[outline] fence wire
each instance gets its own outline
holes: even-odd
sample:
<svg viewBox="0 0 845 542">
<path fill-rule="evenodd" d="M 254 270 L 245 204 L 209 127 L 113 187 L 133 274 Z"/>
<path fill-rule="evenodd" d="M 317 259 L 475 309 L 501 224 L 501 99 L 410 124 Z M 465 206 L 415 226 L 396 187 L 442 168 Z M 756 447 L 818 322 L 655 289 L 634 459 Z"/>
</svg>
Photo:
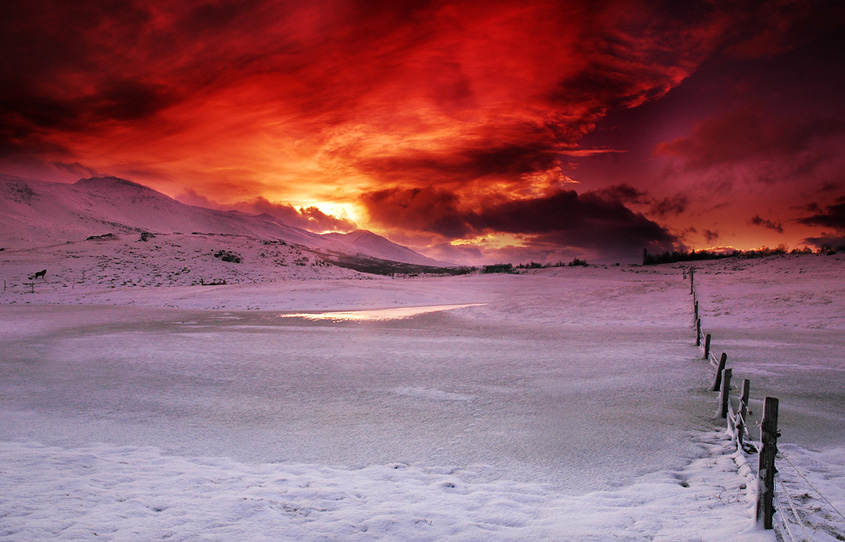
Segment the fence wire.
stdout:
<svg viewBox="0 0 845 542">
<path fill-rule="evenodd" d="M 823 495 L 797 467 L 782 451 L 779 451 L 777 458 L 785 460 L 807 484 L 839 517 L 845 520 L 845 516 Z"/>
<path fill-rule="evenodd" d="M 783 482 L 782 478 L 778 477 L 780 480 L 780 491 L 775 493 L 775 497 L 785 496 L 793 515 L 801 527 L 804 534 L 804 540 L 810 540 L 807 531 L 806 526 L 799 514 L 786 487 Z M 778 509 L 781 514 L 781 519 L 784 524 L 788 525 L 787 517 L 784 513 L 781 506 L 783 500 L 778 500 Z"/>
</svg>

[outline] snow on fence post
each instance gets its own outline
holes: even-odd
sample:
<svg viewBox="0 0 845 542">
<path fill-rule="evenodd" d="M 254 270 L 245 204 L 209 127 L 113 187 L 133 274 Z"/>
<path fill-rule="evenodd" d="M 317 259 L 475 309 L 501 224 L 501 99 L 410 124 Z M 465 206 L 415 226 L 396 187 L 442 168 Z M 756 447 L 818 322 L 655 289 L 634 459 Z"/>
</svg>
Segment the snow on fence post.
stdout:
<svg viewBox="0 0 845 542">
<path fill-rule="evenodd" d="M 696 346 L 701 346 L 701 322 L 700 318 L 696 320 Z"/>
<path fill-rule="evenodd" d="M 716 377 L 712 391 L 720 391 L 721 387 L 722 377 L 722 372 L 725 368 L 727 357 L 727 353 L 722 353 L 717 369 L 716 373 Z"/>
<path fill-rule="evenodd" d="M 690 294 L 694 294 L 694 267 L 690 267 Z"/>
<path fill-rule="evenodd" d="M 750 382 L 748 379 L 744 379 L 742 383 L 739 410 L 739 414 L 736 425 L 737 439 L 739 448 L 742 448 L 744 433 L 746 426 L 746 420 L 748 413 L 748 406 L 750 391 Z"/>
<path fill-rule="evenodd" d="M 694 321 L 698 321 L 699 317 L 699 305 L 697 300 L 695 300 L 694 303 Z"/>
<path fill-rule="evenodd" d="M 773 529 L 772 519 L 774 511 L 773 503 L 774 491 L 774 476 L 776 472 L 774 463 L 777 450 L 777 439 L 779 435 L 777 428 L 778 420 L 778 398 L 765 397 L 763 417 L 761 428 L 761 448 L 759 454 L 757 513 L 757 522 L 762 524 L 764 529 Z"/>
<path fill-rule="evenodd" d="M 710 351 L 711 339 L 711 334 L 706 334 L 704 348 L 704 352 L 703 359 L 708 360 L 709 360 Z"/>
<path fill-rule="evenodd" d="M 732 372 L 732 368 L 725 368 L 722 372 L 722 378 L 720 396 L 719 416 L 722 418 L 728 418 L 728 405 L 730 393 L 730 387 Z"/>
</svg>

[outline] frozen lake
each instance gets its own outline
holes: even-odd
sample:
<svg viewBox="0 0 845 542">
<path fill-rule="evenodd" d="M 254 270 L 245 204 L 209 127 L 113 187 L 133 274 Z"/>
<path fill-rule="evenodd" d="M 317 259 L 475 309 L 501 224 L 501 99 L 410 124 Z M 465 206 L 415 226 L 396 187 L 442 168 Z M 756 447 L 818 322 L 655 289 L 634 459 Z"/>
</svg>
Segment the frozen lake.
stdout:
<svg viewBox="0 0 845 542">
<path fill-rule="evenodd" d="M 613 320 L 583 325 L 510 321 L 496 303 L 425 313 L 394 319 L 353 320 L 250 311 L 225 313 L 116 307 L 0 307 L 4 319 L 28 323 L 33 332 L 2 343 L 3 433 L 13 438 L 30 438 L 63 445 L 102 441 L 116 444 L 153 445 L 178 454 L 226 456 L 254 462 L 286 461 L 362 467 L 370 464 L 491 465 L 496 476 L 519 480 L 552 482 L 571 492 L 617 485 L 641 473 L 682 465 L 692 453 L 685 431 L 700 427 L 711 406 L 704 401 L 688 320 L 619 326 Z M 559 311 L 577 313 L 584 308 L 561 306 Z M 687 300 L 678 294 L 678 306 Z"/>
</svg>

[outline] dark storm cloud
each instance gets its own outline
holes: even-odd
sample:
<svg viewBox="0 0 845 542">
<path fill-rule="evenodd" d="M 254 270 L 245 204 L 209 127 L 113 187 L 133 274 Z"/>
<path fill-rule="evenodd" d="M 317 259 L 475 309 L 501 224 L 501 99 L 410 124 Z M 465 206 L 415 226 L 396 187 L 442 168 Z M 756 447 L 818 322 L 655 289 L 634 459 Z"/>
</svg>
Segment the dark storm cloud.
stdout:
<svg viewBox="0 0 845 542">
<path fill-rule="evenodd" d="M 845 235 L 823 235 L 819 237 L 808 237 L 801 241 L 802 244 L 814 247 L 821 250 L 845 250 Z"/>
<path fill-rule="evenodd" d="M 845 249 L 845 236 L 841 236 L 829 235 L 830 236 L 810 237 L 803 239 L 802 244 L 812 246 L 818 249 L 836 249 L 840 250 Z"/>
<path fill-rule="evenodd" d="M 711 244 L 719 240 L 721 236 L 718 232 L 707 229 L 703 232 L 704 239 L 705 237 L 706 242 Z"/>
<path fill-rule="evenodd" d="M 756 214 L 750 221 L 751 224 L 761 226 L 768 229 L 775 231 L 779 233 L 783 233 L 783 227 L 782 223 L 763 218 Z"/>
<path fill-rule="evenodd" d="M 516 180 L 522 175 L 551 168 L 558 162 L 558 154 L 553 145 L 547 140 L 504 145 L 493 143 L 473 148 L 456 148 L 441 152 L 409 152 L 405 154 L 359 161 L 356 165 L 359 170 L 377 177 L 385 181 L 424 182 L 428 184 L 459 184 L 466 183 L 490 176 Z"/>
<path fill-rule="evenodd" d="M 610 252 L 629 251 L 638 251 L 645 247 L 651 250 L 668 250 L 680 241 L 663 227 L 626 207 L 622 201 L 598 192 L 587 192 L 580 195 L 573 191 L 563 191 L 545 198 L 512 201 L 493 206 L 479 215 L 475 225 L 479 229 L 516 233 L 537 234 L 537 241 L 571 246 L 606 250 Z"/>
<path fill-rule="evenodd" d="M 798 221 L 803 224 L 807 225 L 828 227 L 843 231 L 845 231 L 845 196 L 838 199 L 837 203 L 825 207 L 823 212 L 819 207 L 819 212 L 811 216 L 800 218 Z"/>
<path fill-rule="evenodd" d="M 638 251 L 645 247 L 652 249 L 668 249 L 677 244 L 679 240 L 665 228 L 628 208 L 618 196 L 626 190 L 589 192 L 580 195 L 573 191 L 559 191 L 549 196 L 507 201 L 480 201 L 471 210 L 462 206 L 460 198 L 454 193 L 440 189 L 394 189 L 364 193 L 362 200 L 372 218 L 386 227 L 430 231 L 451 239 L 461 239 L 492 232 L 500 232 L 530 236 L 538 243 L 551 243 L 596 249 L 603 247 Z"/>
<path fill-rule="evenodd" d="M 382 226 L 407 230 L 418 230 L 436 233 L 450 239 L 459 239 L 470 235 L 474 229 L 470 224 L 473 212 L 460 209 L 460 199 L 455 193 L 437 188 L 428 187 L 424 188 L 395 188 L 366 192 L 361 195 L 361 200 L 371 219 Z"/>
</svg>

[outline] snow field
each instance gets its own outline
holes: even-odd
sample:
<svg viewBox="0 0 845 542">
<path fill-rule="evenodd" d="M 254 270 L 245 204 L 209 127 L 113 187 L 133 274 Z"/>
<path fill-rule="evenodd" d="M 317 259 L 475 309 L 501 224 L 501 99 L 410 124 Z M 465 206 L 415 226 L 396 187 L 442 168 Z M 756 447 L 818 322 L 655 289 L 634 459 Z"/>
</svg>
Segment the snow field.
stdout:
<svg viewBox="0 0 845 542">
<path fill-rule="evenodd" d="M 758 531 L 753 524 L 753 480 L 747 467 L 741 468 L 726 436 L 718 432 L 693 434 L 701 455 L 680 471 L 654 473 L 618 490 L 592 492 L 576 496 L 560 495 L 551 484 L 488 480 L 483 466 L 453 467 L 419 467 L 399 463 L 354 469 L 304 464 L 246 464 L 224 458 L 189 458 L 164 455 L 156 448 L 118 447 L 100 444 L 68 449 L 21 442 L 6 442 L 0 451 L 2 482 L 0 540 L 294 540 L 298 541 L 349 540 L 485 541 L 490 540 L 657 540 L 721 540 L 774 541 L 774 533 Z"/>
<path fill-rule="evenodd" d="M 679 268 L 550 269 L 519 276 L 459 277 L 445 280 L 301 281 L 219 287 L 116 288 L 98 292 L 56 291 L 36 299 L 57 305 L 20 304 L 34 297 L 6 297 L 0 316 L 0 539 L 5 540 L 645 540 L 776 540 L 754 526 L 755 458 L 739 455 L 714 416 L 717 398 L 706 390 L 712 374 L 693 345 L 690 295 Z M 736 378 L 752 378 L 752 410 L 767 394 L 781 397 L 781 448 L 799 470 L 780 467 L 783 486 L 796 498 L 811 540 L 842 540 L 845 530 L 834 510 L 845 510 L 845 452 L 842 350 L 842 260 L 806 257 L 698 264 L 696 277 L 705 325 L 714 335 L 714 351 L 727 351 Z M 389 321 L 354 322 L 290 317 L 290 313 L 358 310 L 448 304 L 474 305 Z"/>
</svg>

